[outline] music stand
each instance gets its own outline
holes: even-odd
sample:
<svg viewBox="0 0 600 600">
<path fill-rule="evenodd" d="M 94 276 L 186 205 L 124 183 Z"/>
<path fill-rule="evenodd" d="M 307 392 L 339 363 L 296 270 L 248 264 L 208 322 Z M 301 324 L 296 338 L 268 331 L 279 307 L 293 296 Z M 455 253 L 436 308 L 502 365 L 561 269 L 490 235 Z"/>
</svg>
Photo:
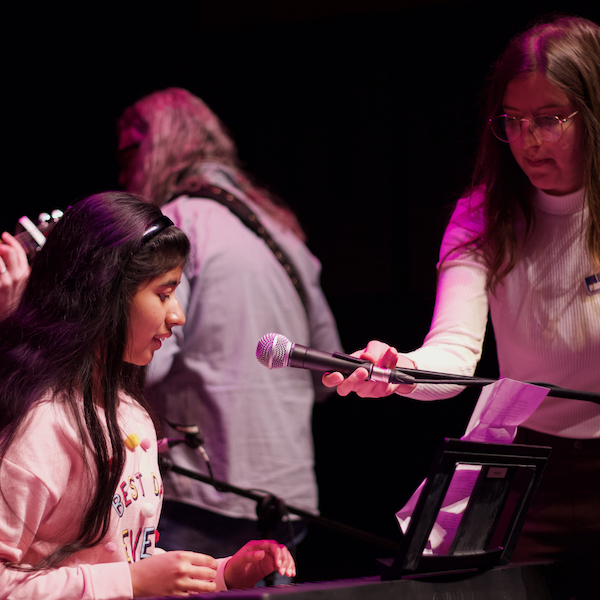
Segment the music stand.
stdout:
<svg viewBox="0 0 600 600">
<path fill-rule="evenodd" d="M 439 450 L 413 512 L 410 522 L 394 558 L 378 560 L 382 580 L 399 579 L 420 574 L 434 574 L 487 569 L 508 563 L 523 525 L 526 514 L 545 467 L 551 448 L 538 446 L 482 443 L 446 438 Z M 447 554 L 422 554 L 458 465 L 473 465 L 481 467 Z"/>
</svg>

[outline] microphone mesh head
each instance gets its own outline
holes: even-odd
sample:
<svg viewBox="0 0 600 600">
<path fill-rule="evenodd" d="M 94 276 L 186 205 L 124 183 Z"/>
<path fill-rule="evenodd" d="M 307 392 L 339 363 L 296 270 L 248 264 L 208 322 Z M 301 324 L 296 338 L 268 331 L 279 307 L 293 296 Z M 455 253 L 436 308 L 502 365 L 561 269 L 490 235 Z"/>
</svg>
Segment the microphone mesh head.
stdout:
<svg viewBox="0 0 600 600">
<path fill-rule="evenodd" d="M 275 333 L 270 333 L 265 335 L 259 340 L 256 351 L 256 357 L 260 363 L 270 369 L 277 369 L 287 366 L 287 361 L 292 343 L 283 335 Z"/>
</svg>

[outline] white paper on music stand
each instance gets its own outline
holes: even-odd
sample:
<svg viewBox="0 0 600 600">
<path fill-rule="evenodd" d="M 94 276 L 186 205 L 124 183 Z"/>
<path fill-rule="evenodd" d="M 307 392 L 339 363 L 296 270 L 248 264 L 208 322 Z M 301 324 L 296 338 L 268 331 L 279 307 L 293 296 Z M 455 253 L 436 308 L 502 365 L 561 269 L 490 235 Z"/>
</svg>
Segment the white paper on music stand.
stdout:
<svg viewBox="0 0 600 600">
<path fill-rule="evenodd" d="M 524 422 L 535 410 L 547 395 L 549 389 L 508 379 L 502 379 L 483 388 L 462 440 L 508 444 L 513 442 L 518 425 Z M 480 467 L 475 465 L 458 464 L 423 553 L 428 554 L 442 554 L 447 552 L 457 529 L 480 471 Z M 406 533 L 413 512 L 426 481 L 425 479 L 406 504 L 396 515 L 402 531 Z"/>
</svg>

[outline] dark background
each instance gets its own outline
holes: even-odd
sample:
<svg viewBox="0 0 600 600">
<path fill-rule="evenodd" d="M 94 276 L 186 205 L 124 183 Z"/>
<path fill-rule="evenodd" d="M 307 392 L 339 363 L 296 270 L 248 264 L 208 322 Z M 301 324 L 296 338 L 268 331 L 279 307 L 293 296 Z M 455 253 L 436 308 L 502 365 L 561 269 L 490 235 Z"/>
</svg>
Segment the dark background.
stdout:
<svg viewBox="0 0 600 600">
<path fill-rule="evenodd" d="M 85 195 L 117 187 L 116 122 L 123 109 L 145 93 L 168 86 L 183 86 L 204 99 L 229 127 L 249 172 L 288 201 L 306 229 L 309 247 L 323 262 L 322 284 L 336 316 L 345 350 L 353 351 L 376 337 L 407 351 L 419 346 L 429 326 L 434 300 L 438 246 L 452 204 L 468 183 L 478 132 L 483 119 L 478 101 L 487 71 L 509 38 L 527 27 L 538 17 L 553 11 L 568 12 L 600 21 L 600 2 L 594 0 L 497 2 L 458 0 L 350 0 L 254 1 L 216 0 L 212 2 L 168 2 L 83 3 L 75 7 L 19 5 L 4 10 L 3 128 L 4 166 L 1 228 L 11 231 L 23 213 L 34 219 L 40 211 L 65 207 Z M 453 400 L 425 404 L 398 398 L 374 400 L 335 397 L 314 410 L 314 432 L 322 515 L 387 538 L 399 539 L 394 515 L 421 481 L 443 436 L 461 436 L 477 394 L 468 392 Z M 308 581 L 375 574 L 374 558 L 389 552 L 315 526 L 299 555 L 300 578 Z M 496 369 L 492 338 L 487 345 L 479 372 L 494 377 Z"/>
</svg>

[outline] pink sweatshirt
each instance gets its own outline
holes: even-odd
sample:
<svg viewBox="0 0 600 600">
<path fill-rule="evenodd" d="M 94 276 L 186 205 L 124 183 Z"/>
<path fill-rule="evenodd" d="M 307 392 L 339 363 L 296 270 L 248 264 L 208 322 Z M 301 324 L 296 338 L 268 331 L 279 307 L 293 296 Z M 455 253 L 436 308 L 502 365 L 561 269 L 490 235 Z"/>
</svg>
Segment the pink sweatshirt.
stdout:
<svg viewBox="0 0 600 600">
<path fill-rule="evenodd" d="M 53 550 L 76 536 L 87 504 L 92 498 L 94 476 L 85 470 L 79 434 L 72 417 L 60 399 L 47 396 L 32 411 L 21 429 L 21 433 L 10 448 L 0 468 L 0 560 L 29 565 L 34 564 Z M 15 599 L 127 599 L 132 598 L 132 587 L 128 564 L 152 556 L 159 538 L 157 527 L 162 503 L 163 489 L 157 461 L 157 446 L 154 426 L 147 412 L 130 398 L 122 393 L 118 414 L 119 422 L 124 439 L 131 435 L 133 448 L 126 447 L 126 462 L 124 472 L 113 499 L 113 508 L 109 532 L 96 546 L 72 555 L 57 568 L 47 571 L 30 573 L 9 569 L 0 564 L 0 599 Z M 224 561 L 220 561 L 217 583 L 218 589 L 226 589 L 223 578 Z"/>
</svg>

